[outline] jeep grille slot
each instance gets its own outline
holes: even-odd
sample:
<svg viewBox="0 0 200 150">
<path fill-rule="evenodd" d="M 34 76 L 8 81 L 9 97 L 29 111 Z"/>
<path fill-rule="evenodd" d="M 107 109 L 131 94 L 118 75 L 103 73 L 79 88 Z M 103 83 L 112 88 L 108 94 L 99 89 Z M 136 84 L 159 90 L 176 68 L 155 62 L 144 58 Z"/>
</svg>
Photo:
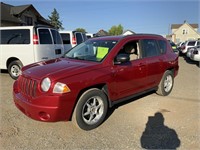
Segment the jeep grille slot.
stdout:
<svg viewBox="0 0 200 150">
<path fill-rule="evenodd" d="M 36 97 L 37 83 L 37 81 L 23 77 L 24 76 L 20 76 L 19 81 L 19 88 L 22 94 L 27 95 L 25 96 Z"/>
</svg>

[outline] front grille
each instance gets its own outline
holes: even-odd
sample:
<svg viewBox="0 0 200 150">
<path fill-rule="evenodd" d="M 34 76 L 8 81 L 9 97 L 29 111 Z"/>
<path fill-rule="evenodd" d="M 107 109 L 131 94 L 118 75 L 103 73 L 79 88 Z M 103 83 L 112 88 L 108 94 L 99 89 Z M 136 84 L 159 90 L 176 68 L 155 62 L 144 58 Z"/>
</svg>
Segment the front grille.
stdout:
<svg viewBox="0 0 200 150">
<path fill-rule="evenodd" d="M 37 95 L 37 85 L 38 85 L 36 80 L 25 78 L 27 77 L 20 76 L 19 79 L 18 84 L 19 82 L 19 88 L 21 93 L 27 96 L 34 97 L 38 96 Z"/>
</svg>

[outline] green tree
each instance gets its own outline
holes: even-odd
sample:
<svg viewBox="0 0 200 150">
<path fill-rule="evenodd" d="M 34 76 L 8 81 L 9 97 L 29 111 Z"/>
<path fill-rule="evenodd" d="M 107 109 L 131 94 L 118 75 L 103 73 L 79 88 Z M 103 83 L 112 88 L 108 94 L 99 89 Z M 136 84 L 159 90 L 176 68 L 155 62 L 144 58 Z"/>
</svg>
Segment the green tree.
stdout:
<svg viewBox="0 0 200 150">
<path fill-rule="evenodd" d="M 109 35 L 121 35 L 123 32 L 123 27 L 120 23 L 118 26 L 112 26 L 110 30 L 109 31 Z"/>
<path fill-rule="evenodd" d="M 51 25 L 53 25 L 56 29 L 61 30 L 65 29 L 62 27 L 62 22 L 58 19 L 60 19 L 59 14 L 55 8 L 54 9 L 52 13 L 51 11 L 51 16 L 47 16 L 50 18 L 48 20 L 50 21 Z"/>
<path fill-rule="evenodd" d="M 77 28 L 76 31 L 84 33 L 86 33 L 86 30 L 82 28 Z"/>
</svg>

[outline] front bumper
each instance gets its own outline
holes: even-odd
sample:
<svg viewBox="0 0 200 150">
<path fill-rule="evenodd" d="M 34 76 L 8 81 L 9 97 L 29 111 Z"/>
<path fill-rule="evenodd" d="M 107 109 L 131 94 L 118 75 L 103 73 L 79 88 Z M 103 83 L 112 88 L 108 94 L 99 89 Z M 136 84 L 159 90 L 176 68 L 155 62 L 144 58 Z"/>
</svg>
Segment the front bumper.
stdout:
<svg viewBox="0 0 200 150">
<path fill-rule="evenodd" d="M 42 96 L 35 98 L 34 99 L 30 97 L 28 98 L 18 91 L 17 86 L 17 80 L 14 84 L 13 91 L 13 96 L 14 102 L 18 109 L 22 112 L 27 116 L 35 120 L 43 121 L 47 122 L 51 122 L 64 121 L 70 120 L 72 111 L 73 110 L 74 102 L 72 101 L 70 101 L 70 96 L 64 95 L 58 95 Z"/>
</svg>

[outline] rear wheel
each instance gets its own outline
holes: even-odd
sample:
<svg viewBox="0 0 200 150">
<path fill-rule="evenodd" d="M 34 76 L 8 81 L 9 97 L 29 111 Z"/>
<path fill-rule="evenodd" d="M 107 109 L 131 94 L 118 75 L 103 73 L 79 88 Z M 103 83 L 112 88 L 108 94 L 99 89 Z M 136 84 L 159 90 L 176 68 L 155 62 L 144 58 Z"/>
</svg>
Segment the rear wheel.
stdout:
<svg viewBox="0 0 200 150">
<path fill-rule="evenodd" d="M 174 83 L 174 77 L 172 71 L 168 70 L 164 73 L 164 74 L 162 78 L 158 87 L 157 94 L 159 95 L 166 96 L 170 94 L 172 90 Z"/>
<path fill-rule="evenodd" d="M 94 88 L 89 90 L 88 90 L 82 94 L 78 101 L 73 114 L 72 121 L 74 123 L 80 128 L 84 130 L 89 130 L 93 129 L 97 127 L 103 122 L 105 117 L 107 113 L 108 105 L 107 101 L 107 97 L 105 94 L 105 93 L 98 89 Z"/>
<path fill-rule="evenodd" d="M 8 70 L 9 74 L 11 77 L 12 78 L 15 80 L 18 78 L 21 73 L 22 66 L 23 66 L 21 62 L 22 61 L 17 60 L 16 61 L 12 61 L 8 66 Z"/>
</svg>

